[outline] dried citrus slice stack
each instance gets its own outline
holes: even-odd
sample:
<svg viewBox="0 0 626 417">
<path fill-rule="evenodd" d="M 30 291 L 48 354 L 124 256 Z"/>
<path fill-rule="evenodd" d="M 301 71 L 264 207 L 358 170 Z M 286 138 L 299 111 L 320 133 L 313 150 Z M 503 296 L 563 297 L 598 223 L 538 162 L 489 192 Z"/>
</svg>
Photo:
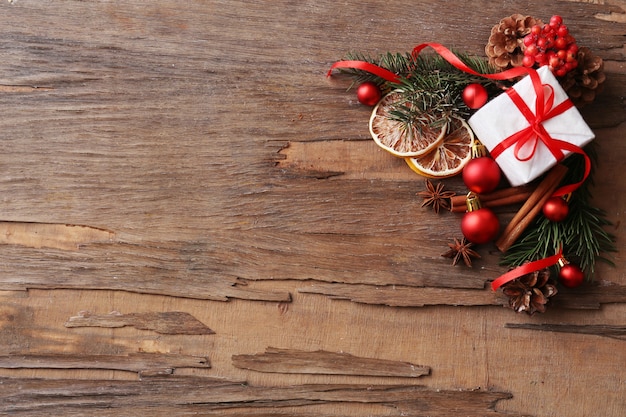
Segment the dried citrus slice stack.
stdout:
<svg viewBox="0 0 626 417">
<path fill-rule="evenodd" d="M 450 123 L 447 126 L 447 132 L 436 148 L 426 155 L 419 157 L 409 157 L 405 159 L 410 168 L 422 176 L 444 178 L 453 176 L 460 173 L 465 165 L 471 160 L 471 150 L 474 140 L 474 136 L 472 131 L 468 124 L 461 118 L 452 118 Z"/>
<path fill-rule="evenodd" d="M 411 107 L 415 105 L 401 91 L 392 91 L 380 100 L 373 110 L 369 124 L 370 132 L 375 142 L 382 148 L 399 157 L 420 157 L 428 154 L 440 145 L 447 130 L 445 123 L 436 125 L 427 119 L 406 123 L 395 117 L 394 112 L 401 108 L 411 111 Z"/>
</svg>

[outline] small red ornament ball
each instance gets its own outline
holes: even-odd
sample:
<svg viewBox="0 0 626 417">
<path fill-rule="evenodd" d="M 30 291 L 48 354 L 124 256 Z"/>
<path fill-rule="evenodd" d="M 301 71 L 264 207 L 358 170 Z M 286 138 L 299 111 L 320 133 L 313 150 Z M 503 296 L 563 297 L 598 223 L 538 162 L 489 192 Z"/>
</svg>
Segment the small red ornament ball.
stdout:
<svg viewBox="0 0 626 417">
<path fill-rule="evenodd" d="M 484 156 L 470 160 L 463 169 L 462 174 L 463 180 L 468 189 L 476 193 L 481 194 L 488 193 L 496 189 L 500 182 L 501 176 L 500 168 L 498 165 L 492 158 Z"/>
<path fill-rule="evenodd" d="M 466 86 L 462 93 L 462 97 L 464 102 L 468 108 L 473 109 L 477 109 L 483 106 L 487 102 L 488 98 L 488 94 L 484 86 L 478 83 L 474 83 Z"/>
<path fill-rule="evenodd" d="M 377 104 L 381 98 L 382 94 L 381 90 L 375 83 L 371 82 L 364 82 L 358 87 L 356 92 L 358 101 L 362 104 L 369 106 L 373 106 Z"/>
<path fill-rule="evenodd" d="M 559 272 L 559 279 L 560 283 L 566 287 L 570 288 L 574 288 L 579 286 L 583 283 L 584 279 L 584 272 L 577 265 L 569 264 L 565 264 Z"/>
<path fill-rule="evenodd" d="M 542 208 L 542 212 L 547 219 L 554 222 L 560 222 L 564 220 L 567 216 L 569 212 L 569 207 L 567 201 L 560 197 L 550 197 L 544 204 Z"/>
<path fill-rule="evenodd" d="M 461 230 L 464 236 L 471 242 L 478 244 L 483 244 L 494 240 L 497 236 L 500 229 L 499 220 L 492 210 L 488 208 L 480 208 L 480 209 L 468 212 L 463 216 L 461 223 Z"/>
</svg>

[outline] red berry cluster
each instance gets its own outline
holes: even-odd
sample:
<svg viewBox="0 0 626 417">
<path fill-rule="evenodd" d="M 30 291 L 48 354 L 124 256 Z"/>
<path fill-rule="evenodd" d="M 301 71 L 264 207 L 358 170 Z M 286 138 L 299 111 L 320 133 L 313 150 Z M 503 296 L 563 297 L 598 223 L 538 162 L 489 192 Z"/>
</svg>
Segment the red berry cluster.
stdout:
<svg viewBox="0 0 626 417">
<path fill-rule="evenodd" d="M 527 67 L 540 66 L 548 65 L 551 71 L 557 76 L 561 77 L 578 66 L 577 58 L 578 48 L 574 38 L 570 35 L 569 30 L 564 24 L 561 16 L 555 15 L 550 20 L 549 24 L 546 24 L 542 27 L 538 25 L 533 26 L 530 33 L 524 37 L 524 52 L 523 65 Z"/>
</svg>

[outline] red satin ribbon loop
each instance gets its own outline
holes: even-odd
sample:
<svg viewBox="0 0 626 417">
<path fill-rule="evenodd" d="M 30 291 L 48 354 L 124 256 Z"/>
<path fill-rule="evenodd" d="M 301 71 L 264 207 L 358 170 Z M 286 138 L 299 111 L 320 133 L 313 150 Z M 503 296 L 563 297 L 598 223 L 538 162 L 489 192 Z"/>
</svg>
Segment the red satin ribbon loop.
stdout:
<svg viewBox="0 0 626 417">
<path fill-rule="evenodd" d="M 503 285 L 522 276 L 554 265 L 563 257 L 561 249 L 559 249 L 558 253 L 550 257 L 524 264 L 502 275 L 491 283 L 491 288 L 495 291 Z"/>
<path fill-rule="evenodd" d="M 400 81 L 400 77 L 394 73 L 388 70 L 371 63 L 363 61 L 345 60 L 347 61 L 339 61 L 334 63 L 329 70 L 327 76 L 331 75 L 333 69 L 340 68 L 344 68 L 364 70 L 373 74 L 388 81 L 393 83 L 397 83 Z"/>
<path fill-rule="evenodd" d="M 459 70 L 470 74 L 489 79 L 503 81 L 529 74 L 533 80 L 533 85 L 536 82 L 541 83 L 539 76 L 534 69 L 525 67 L 517 67 L 497 73 L 491 74 L 483 74 L 475 71 L 468 66 L 448 49 L 439 43 L 424 43 L 415 47 L 412 52 L 412 55 L 415 59 L 423 49 L 429 47 L 433 49 L 448 62 Z M 543 101 L 543 92 L 541 97 Z"/>
</svg>

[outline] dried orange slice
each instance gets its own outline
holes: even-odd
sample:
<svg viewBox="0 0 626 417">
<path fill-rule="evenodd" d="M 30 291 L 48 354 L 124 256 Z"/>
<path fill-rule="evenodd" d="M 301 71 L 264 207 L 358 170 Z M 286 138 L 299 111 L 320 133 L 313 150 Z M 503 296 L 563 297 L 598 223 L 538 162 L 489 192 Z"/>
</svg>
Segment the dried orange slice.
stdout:
<svg viewBox="0 0 626 417">
<path fill-rule="evenodd" d="M 375 142 L 382 148 L 399 157 L 419 157 L 427 154 L 439 146 L 446 132 L 446 123 L 435 124 L 426 117 L 407 123 L 394 116 L 394 112 L 401 108 L 410 109 L 414 105 L 401 91 L 392 91 L 380 100 L 373 110 L 369 123 L 370 132 Z"/>
<path fill-rule="evenodd" d="M 406 162 L 413 171 L 423 176 L 433 178 L 444 178 L 453 176 L 461 172 L 463 168 L 471 158 L 471 150 L 474 139 L 474 135 L 468 124 L 463 120 L 459 118 L 453 118 L 448 126 L 449 133 L 445 136 L 437 148 L 425 156 L 405 158 Z"/>
</svg>

